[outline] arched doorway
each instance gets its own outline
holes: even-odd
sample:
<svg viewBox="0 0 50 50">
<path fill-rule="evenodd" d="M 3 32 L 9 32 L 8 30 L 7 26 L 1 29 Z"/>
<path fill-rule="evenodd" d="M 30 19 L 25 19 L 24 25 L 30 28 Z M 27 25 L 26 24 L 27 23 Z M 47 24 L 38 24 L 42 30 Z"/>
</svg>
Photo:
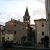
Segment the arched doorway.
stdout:
<svg viewBox="0 0 50 50">
<path fill-rule="evenodd" d="M 44 47 L 49 47 L 49 38 L 50 37 L 46 36 L 44 38 Z"/>
</svg>

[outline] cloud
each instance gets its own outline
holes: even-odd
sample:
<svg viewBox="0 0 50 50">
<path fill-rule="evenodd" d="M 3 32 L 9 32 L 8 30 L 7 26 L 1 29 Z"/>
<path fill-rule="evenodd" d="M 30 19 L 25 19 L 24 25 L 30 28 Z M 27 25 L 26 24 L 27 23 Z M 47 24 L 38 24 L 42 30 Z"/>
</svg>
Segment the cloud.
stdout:
<svg viewBox="0 0 50 50">
<path fill-rule="evenodd" d="M 39 15 L 44 15 L 45 14 L 45 10 L 41 8 L 37 8 L 37 9 L 33 11 L 32 15 L 36 16 Z"/>
<path fill-rule="evenodd" d="M 39 2 L 44 4 L 45 2 L 45 0 L 36 0 L 39 1 Z"/>
<path fill-rule="evenodd" d="M 23 20 L 23 16 L 25 12 L 26 6 L 28 6 L 28 9 L 31 17 L 40 15 L 44 15 L 45 11 L 43 8 L 44 8 L 44 4 L 41 4 L 45 1 L 39 0 L 0 0 L 0 18 L 1 20 L 0 21 L 2 22 L 10 20 L 11 18 L 19 20 L 17 19 L 21 19 L 21 22 Z M 34 18 L 31 19 L 31 20 L 32 21 Z M 38 16 L 38 18 L 39 18 L 39 17 Z"/>
</svg>

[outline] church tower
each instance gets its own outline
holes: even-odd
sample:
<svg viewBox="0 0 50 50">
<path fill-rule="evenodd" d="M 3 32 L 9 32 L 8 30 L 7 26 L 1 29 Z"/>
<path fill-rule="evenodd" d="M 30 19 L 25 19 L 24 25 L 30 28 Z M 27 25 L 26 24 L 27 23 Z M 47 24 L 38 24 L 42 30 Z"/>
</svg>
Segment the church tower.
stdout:
<svg viewBox="0 0 50 50">
<path fill-rule="evenodd" d="M 26 9 L 25 13 L 23 17 L 23 22 L 25 27 L 27 27 L 29 23 L 30 26 L 30 18 L 28 10 L 28 7 L 26 7 Z"/>
</svg>

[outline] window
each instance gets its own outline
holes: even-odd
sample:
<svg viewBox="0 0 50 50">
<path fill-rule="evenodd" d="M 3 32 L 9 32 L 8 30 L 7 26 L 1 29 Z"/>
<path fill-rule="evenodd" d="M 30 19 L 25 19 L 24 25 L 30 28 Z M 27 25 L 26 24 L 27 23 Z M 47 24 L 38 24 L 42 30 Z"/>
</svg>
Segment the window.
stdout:
<svg viewBox="0 0 50 50">
<path fill-rule="evenodd" d="M 8 38 L 9 40 L 9 37 Z"/>
<path fill-rule="evenodd" d="M 26 19 L 27 21 L 27 18 Z"/>
<path fill-rule="evenodd" d="M 2 41 L 5 41 L 5 37 L 2 37 Z"/>
<path fill-rule="evenodd" d="M 28 20 L 30 19 L 28 18 L 27 18 Z"/>
<path fill-rule="evenodd" d="M 41 42 L 43 45 L 44 41 L 44 38 L 41 38 Z"/>
<path fill-rule="evenodd" d="M 42 35 L 44 35 L 44 32 L 42 32 Z"/>
<path fill-rule="evenodd" d="M 14 31 L 14 34 L 16 34 L 16 31 Z"/>
<path fill-rule="evenodd" d="M 22 38 L 24 42 L 26 39 L 26 37 L 24 36 Z"/>
<path fill-rule="evenodd" d="M 16 23 L 14 26 L 16 27 Z"/>
<path fill-rule="evenodd" d="M 42 23 L 42 27 L 44 27 L 44 23 Z"/>
</svg>

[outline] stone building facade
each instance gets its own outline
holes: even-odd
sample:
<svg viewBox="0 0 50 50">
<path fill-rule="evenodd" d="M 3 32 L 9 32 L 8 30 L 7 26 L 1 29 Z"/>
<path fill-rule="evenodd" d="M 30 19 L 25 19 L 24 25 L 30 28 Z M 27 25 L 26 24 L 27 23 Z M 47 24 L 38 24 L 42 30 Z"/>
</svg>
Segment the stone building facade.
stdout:
<svg viewBox="0 0 50 50">
<path fill-rule="evenodd" d="M 22 36 L 27 36 L 27 32 L 24 31 L 24 27 L 22 22 L 14 20 L 13 18 L 12 20 L 7 22 L 5 26 L 5 34 L 9 34 L 7 35 L 11 34 L 15 35 L 13 36 L 14 40 L 14 41 L 18 41 L 21 40 Z M 12 38 L 11 35 L 10 37 Z"/>
<path fill-rule="evenodd" d="M 43 19 L 38 19 L 34 20 L 35 24 L 36 36 L 36 41 L 37 45 L 39 43 L 41 43 L 41 39 L 45 37 L 46 36 L 48 36 L 47 31 L 47 24 L 46 19 L 41 18 Z"/>
<path fill-rule="evenodd" d="M 9 41 L 13 41 L 18 42 L 16 41 L 21 41 L 22 37 L 26 37 L 27 38 L 28 25 L 30 25 L 30 18 L 28 10 L 28 9 L 27 7 L 25 13 L 23 17 L 23 22 L 12 19 L 9 21 L 5 23 L 5 30 L 3 34 L 4 34 L 3 40 L 4 38 L 6 42 L 8 40 Z"/>
</svg>

